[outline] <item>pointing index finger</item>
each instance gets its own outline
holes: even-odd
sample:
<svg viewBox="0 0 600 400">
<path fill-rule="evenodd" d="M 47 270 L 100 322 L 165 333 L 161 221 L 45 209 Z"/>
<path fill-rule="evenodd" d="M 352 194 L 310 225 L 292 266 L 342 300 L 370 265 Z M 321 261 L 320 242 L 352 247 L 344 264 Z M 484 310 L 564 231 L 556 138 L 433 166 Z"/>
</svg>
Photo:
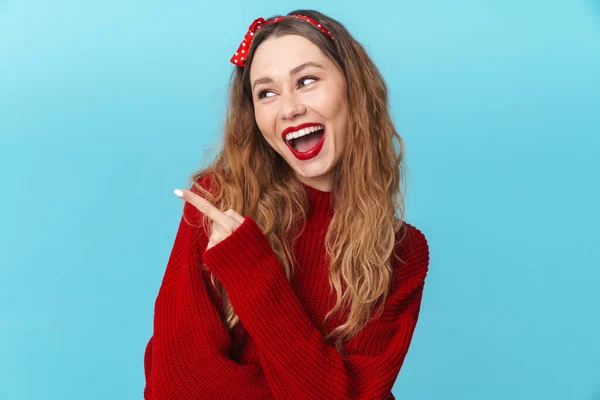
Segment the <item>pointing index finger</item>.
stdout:
<svg viewBox="0 0 600 400">
<path fill-rule="evenodd" d="M 207 200 L 199 195 L 191 191 L 187 190 L 181 190 L 184 194 L 183 199 L 189 202 L 200 211 L 206 215 L 212 220 L 226 226 L 229 219 L 229 217 L 223 213 L 216 207 Z"/>
</svg>

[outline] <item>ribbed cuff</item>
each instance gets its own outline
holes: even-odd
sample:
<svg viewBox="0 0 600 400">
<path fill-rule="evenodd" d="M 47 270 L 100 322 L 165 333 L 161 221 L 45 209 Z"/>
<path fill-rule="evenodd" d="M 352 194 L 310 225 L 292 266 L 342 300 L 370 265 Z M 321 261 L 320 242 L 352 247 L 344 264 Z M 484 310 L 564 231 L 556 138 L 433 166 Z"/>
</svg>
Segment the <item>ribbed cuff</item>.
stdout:
<svg viewBox="0 0 600 400">
<path fill-rule="evenodd" d="M 272 271 L 269 266 L 279 266 L 279 262 L 268 241 L 261 229 L 251 217 L 245 216 L 244 221 L 231 235 L 204 252 L 202 257 L 205 264 L 227 288 L 232 287 L 244 280 L 257 268 L 268 274 Z"/>
</svg>

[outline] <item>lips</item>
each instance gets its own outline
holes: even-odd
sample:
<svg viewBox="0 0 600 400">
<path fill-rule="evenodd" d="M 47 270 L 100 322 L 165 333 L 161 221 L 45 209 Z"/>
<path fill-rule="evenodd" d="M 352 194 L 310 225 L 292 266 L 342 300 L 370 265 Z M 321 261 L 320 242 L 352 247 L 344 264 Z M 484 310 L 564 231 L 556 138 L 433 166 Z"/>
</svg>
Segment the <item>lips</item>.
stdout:
<svg viewBox="0 0 600 400">
<path fill-rule="evenodd" d="M 303 161 L 312 159 L 318 155 L 321 151 L 324 145 L 325 140 L 327 132 L 324 129 L 322 136 L 318 143 L 312 148 L 304 152 L 301 152 L 293 148 L 290 143 L 286 142 L 286 144 L 294 156 L 298 159 Z"/>
<path fill-rule="evenodd" d="M 285 142 L 285 136 L 291 132 L 292 132 L 305 128 L 312 126 L 321 125 L 325 126 L 324 125 L 316 122 L 306 122 L 308 123 L 304 123 L 297 126 L 289 127 L 283 130 L 282 134 L 281 135 L 282 138 Z"/>
</svg>

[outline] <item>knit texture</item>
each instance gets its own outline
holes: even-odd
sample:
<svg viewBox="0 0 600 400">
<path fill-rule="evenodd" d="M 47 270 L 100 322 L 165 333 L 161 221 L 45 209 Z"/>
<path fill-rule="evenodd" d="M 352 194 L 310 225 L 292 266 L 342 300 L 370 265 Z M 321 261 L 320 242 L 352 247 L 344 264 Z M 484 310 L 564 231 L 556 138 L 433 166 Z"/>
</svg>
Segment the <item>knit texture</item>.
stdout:
<svg viewBox="0 0 600 400">
<path fill-rule="evenodd" d="M 188 202 L 184 202 L 183 213 L 198 228 L 188 225 L 182 217 L 155 304 L 153 334 L 147 344 L 144 357 L 146 384 L 143 395 L 146 400 L 178 399 L 394 399 L 391 390 L 406 356 L 418 318 L 429 258 L 428 244 L 422 232 L 406 222 L 407 234 L 395 250 L 403 262 L 395 261 L 392 287 L 381 316 L 371 321 L 354 337 L 344 343 L 345 360 L 333 345 L 324 341 L 323 335 L 345 321 L 346 313 L 332 317 L 325 323 L 324 317 L 337 301 L 335 291 L 330 289 L 328 279 L 328 259 L 324 246 L 325 234 L 333 213 L 332 194 L 304 185 L 310 200 L 307 225 L 293 247 L 298 260 L 292 282 L 288 280 L 262 229 L 249 217 L 228 237 L 207 251 L 208 239 L 201 226 L 201 212 Z M 222 303 L 210 281 L 210 271 L 214 273 L 226 289 L 240 323 L 229 332 L 218 313 Z M 201 267 L 203 262 L 210 270 Z"/>
</svg>

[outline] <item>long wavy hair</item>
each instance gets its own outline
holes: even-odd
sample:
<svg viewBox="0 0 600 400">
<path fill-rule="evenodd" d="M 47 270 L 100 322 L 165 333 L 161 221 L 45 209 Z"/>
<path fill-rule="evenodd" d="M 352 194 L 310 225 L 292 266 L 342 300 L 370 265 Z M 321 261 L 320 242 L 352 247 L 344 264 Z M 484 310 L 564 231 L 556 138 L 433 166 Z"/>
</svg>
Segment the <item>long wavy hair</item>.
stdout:
<svg viewBox="0 0 600 400">
<path fill-rule="evenodd" d="M 289 13 L 311 17 L 328 29 L 333 36 L 332 40 L 311 24 L 296 18 L 284 18 L 278 22 L 264 25 L 256 32 L 248 52 L 245 67 L 235 67 L 229 83 L 229 94 L 221 150 L 209 165 L 191 175 L 192 187 L 222 211 L 231 208 L 240 214 L 252 217 L 262 229 L 288 278 L 292 278 L 296 259 L 293 253 L 294 234 L 301 223 L 305 227 L 309 201 L 308 195 L 292 168 L 263 138 L 255 120 L 249 74 L 256 48 L 267 38 L 293 34 L 303 36 L 317 46 L 336 64 L 346 78 L 349 113 L 347 147 L 334 169 L 333 190 L 333 216 L 325 237 L 325 248 L 330 260 L 329 283 L 338 296 L 335 305 L 326 315 L 325 321 L 337 312 L 347 312 L 347 320 L 324 336 L 324 340 L 333 344 L 343 356 L 343 343 L 358 333 L 370 320 L 381 315 L 389 292 L 393 271 L 390 262 L 397 244 L 404 239 L 404 192 L 403 141 L 397 132 L 390 116 L 387 87 L 381 74 L 361 44 L 357 42 L 340 22 L 314 10 L 296 10 Z M 211 271 L 210 281 L 222 300 L 221 317 L 229 330 L 240 322 L 224 288 Z M 205 234 L 210 237 L 211 223 L 205 214 L 202 220 Z M 205 190 L 206 182 L 212 183 Z"/>
</svg>

